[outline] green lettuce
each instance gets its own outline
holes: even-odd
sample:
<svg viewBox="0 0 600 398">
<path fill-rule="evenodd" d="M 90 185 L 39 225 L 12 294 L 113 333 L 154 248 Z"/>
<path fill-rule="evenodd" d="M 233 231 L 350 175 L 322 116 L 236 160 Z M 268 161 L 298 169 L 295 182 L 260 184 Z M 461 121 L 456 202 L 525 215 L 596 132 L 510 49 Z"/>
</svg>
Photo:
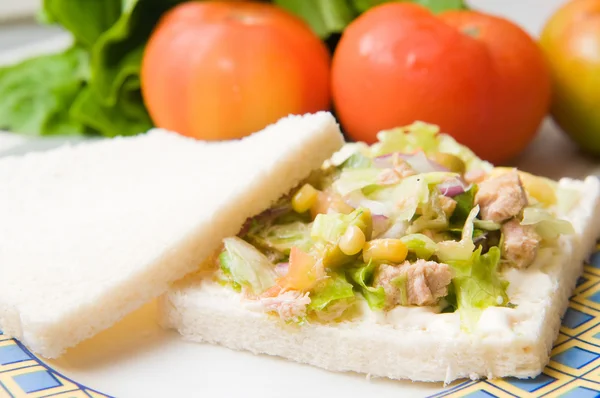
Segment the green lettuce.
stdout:
<svg viewBox="0 0 600 398">
<path fill-rule="evenodd" d="M 450 224 L 458 224 L 462 225 L 466 220 L 469 214 L 474 206 L 474 199 L 478 188 L 477 185 L 472 185 L 468 190 L 460 194 L 453 197 L 457 204 L 453 213 L 450 219 Z"/>
<path fill-rule="evenodd" d="M 422 234 L 411 234 L 403 236 L 399 239 L 406 245 L 409 252 L 413 252 L 419 258 L 427 260 L 437 251 L 437 244 L 430 238 Z"/>
<path fill-rule="evenodd" d="M 362 208 L 358 208 L 349 214 L 336 213 L 322 214 L 317 215 L 313 223 L 311 230 L 311 238 L 316 241 L 320 241 L 335 244 L 345 232 L 350 225 L 356 225 L 364 232 L 366 237 L 369 238 L 372 230 L 372 221 L 370 211 Z"/>
<path fill-rule="evenodd" d="M 472 256 L 472 253 L 475 249 L 475 245 L 473 240 L 474 230 L 474 221 L 479 211 L 479 206 L 475 206 L 468 215 L 462 230 L 461 240 L 457 242 L 455 241 L 448 241 L 438 242 L 436 255 L 442 262 L 455 261 L 462 261 L 466 260 Z"/>
<path fill-rule="evenodd" d="M 509 304 L 507 293 L 508 282 L 502 279 L 498 269 L 501 253 L 499 247 L 491 247 L 486 254 L 481 254 L 482 249 L 478 248 L 467 261 L 453 260 L 445 262 L 452 268 L 454 275 L 452 281 L 457 307 L 460 314 L 463 327 L 467 330 L 473 330 L 483 310 L 491 306 L 505 306 Z"/>
<path fill-rule="evenodd" d="M 524 209 L 523 214 L 523 219 L 521 222 L 522 225 L 535 225 L 536 231 L 543 239 L 553 239 L 562 234 L 573 234 L 575 231 L 572 225 L 569 221 L 560 219 L 556 217 L 547 210 L 537 208 L 529 207 Z"/>
<path fill-rule="evenodd" d="M 351 169 L 346 169 L 342 171 L 339 177 L 333 184 L 333 188 L 339 195 L 345 196 L 355 191 L 360 190 L 366 187 L 374 185 L 378 185 L 378 178 L 381 172 L 380 170 L 373 168 L 353 168 Z"/>
<path fill-rule="evenodd" d="M 258 295 L 274 285 L 277 277 L 273 265 L 264 254 L 263 254 L 252 245 L 237 237 L 224 238 L 224 250 L 219 257 L 219 261 L 222 269 L 226 275 L 230 277 L 234 285 L 244 286 L 250 289 L 253 293 Z"/>
<path fill-rule="evenodd" d="M 314 311 L 326 311 L 328 307 L 330 308 L 335 304 L 343 300 L 343 304 L 349 306 L 355 297 L 353 289 L 353 285 L 348 282 L 344 274 L 334 272 L 334 273 L 329 274 L 327 278 L 317 284 L 310 294 L 311 301 L 307 309 Z"/>
<path fill-rule="evenodd" d="M 89 73 L 89 57 L 86 51 L 78 46 L 74 46 L 61 53 L 38 56 L 10 66 L 0 68 L 0 129 L 27 134 L 54 135 L 79 135 L 86 132 L 85 125 L 70 117 L 69 110 L 79 94 L 81 89 L 86 83 Z"/>
<path fill-rule="evenodd" d="M 271 225 L 248 234 L 248 239 L 258 246 L 278 251 L 286 255 L 289 255 L 292 247 L 297 247 L 307 253 L 313 245 L 310 235 L 312 225 L 300 221 L 296 221 L 288 224 L 279 224 Z"/>
<path fill-rule="evenodd" d="M 372 285 L 376 264 L 370 261 L 369 264 L 363 264 L 349 270 L 348 269 L 348 274 L 351 280 L 360 291 L 372 310 L 382 310 L 385 305 L 385 292 L 383 287 L 373 287 Z"/>
</svg>

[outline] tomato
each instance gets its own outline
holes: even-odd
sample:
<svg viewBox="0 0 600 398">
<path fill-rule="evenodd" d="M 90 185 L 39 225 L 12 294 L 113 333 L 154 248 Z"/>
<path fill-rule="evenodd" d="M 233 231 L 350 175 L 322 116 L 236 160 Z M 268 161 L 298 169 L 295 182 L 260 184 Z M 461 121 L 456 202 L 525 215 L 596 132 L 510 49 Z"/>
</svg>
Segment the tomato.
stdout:
<svg viewBox="0 0 600 398">
<path fill-rule="evenodd" d="M 600 0 L 576 0 L 567 3 L 550 18 L 543 30 L 540 41 L 550 65 L 553 79 L 553 98 L 551 112 L 554 120 L 566 132 L 585 150 L 600 156 Z"/>
<path fill-rule="evenodd" d="M 286 289 L 305 291 L 309 291 L 323 275 L 323 267 L 322 263 L 318 262 L 316 258 L 302 251 L 296 247 L 292 247 L 289 259 L 289 269 L 287 275 L 282 278 L 278 281 L 278 285 Z"/>
<path fill-rule="evenodd" d="M 440 125 L 441 129 L 469 147 L 481 157 L 493 162 L 503 162 L 517 155 L 532 139 L 549 107 L 551 86 L 549 72 L 541 51 L 531 37 L 519 27 L 504 19 L 472 11 L 450 11 L 435 15 L 417 4 L 392 2 L 371 9 L 351 23 L 342 36 L 333 58 L 332 71 L 332 90 L 335 109 L 346 132 L 354 139 L 373 143 L 376 139 L 375 134 L 380 130 L 406 125 L 418 120 Z"/>
<path fill-rule="evenodd" d="M 289 114 L 300 114 L 328 109 L 330 104 L 329 74 L 330 70 L 330 56 L 326 47 L 304 22 L 280 8 L 266 3 L 240 2 L 218 2 L 205 1 L 183 3 L 165 14 L 150 37 L 143 56 L 141 75 L 143 99 L 156 126 L 197 138 L 211 140 L 239 138 L 259 130 Z"/>
</svg>

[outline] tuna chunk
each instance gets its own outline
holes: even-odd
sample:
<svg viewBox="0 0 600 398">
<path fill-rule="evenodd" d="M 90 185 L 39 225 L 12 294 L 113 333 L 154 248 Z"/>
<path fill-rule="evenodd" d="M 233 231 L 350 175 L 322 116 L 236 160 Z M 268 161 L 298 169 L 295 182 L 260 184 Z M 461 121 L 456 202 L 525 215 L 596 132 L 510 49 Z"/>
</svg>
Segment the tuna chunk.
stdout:
<svg viewBox="0 0 600 398">
<path fill-rule="evenodd" d="M 516 218 L 505 223 L 501 229 L 504 237 L 504 241 L 502 247 L 502 258 L 506 259 L 513 265 L 518 268 L 525 268 L 532 264 L 537 254 L 541 238 L 536 232 L 534 226 L 528 225 L 522 225 Z"/>
<path fill-rule="evenodd" d="M 382 264 L 375 275 L 374 284 L 375 287 L 383 286 L 386 296 L 386 308 L 391 308 L 397 305 L 419 305 L 424 306 L 436 304 L 439 298 L 446 296 L 448 291 L 447 288 L 451 281 L 452 276 L 449 265 L 420 259 L 413 263 L 406 261 L 402 264 L 397 266 Z"/>
<path fill-rule="evenodd" d="M 480 207 L 480 214 L 482 219 L 497 222 L 502 222 L 518 215 L 527 204 L 527 197 L 522 185 L 517 170 L 494 177 L 485 180 L 479 184 L 479 189 L 475 197 L 475 201 Z"/>
</svg>

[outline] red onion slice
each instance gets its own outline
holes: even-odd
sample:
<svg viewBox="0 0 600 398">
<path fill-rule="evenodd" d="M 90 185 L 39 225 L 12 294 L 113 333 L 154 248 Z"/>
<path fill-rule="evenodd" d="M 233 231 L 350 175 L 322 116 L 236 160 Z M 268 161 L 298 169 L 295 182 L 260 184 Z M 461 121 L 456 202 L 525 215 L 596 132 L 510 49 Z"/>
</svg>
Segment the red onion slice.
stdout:
<svg viewBox="0 0 600 398">
<path fill-rule="evenodd" d="M 449 197 L 453 197 L 461 194 L 468 190 L 468 186 L 459 178 L 452 178 L 437 185 L 438 191 L 443 195 Z"/>
</svg>

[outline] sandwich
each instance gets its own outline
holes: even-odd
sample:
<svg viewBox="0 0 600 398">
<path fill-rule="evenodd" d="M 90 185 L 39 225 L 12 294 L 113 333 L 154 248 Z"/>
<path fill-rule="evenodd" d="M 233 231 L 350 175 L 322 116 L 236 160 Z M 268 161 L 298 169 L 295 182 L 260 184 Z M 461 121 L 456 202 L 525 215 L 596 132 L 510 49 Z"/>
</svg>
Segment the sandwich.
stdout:
<svg viewBox="0 0 600 398">
<path fill-rule="evenodd" d="M 248 216 L 262 212 L 301 181 L 343 145 L 343 138 L 335 119 L 327 112 L 310 115 L 288 117 L 243 140 L 217 143 L 206 143 L 161 130 L 154 130 L 136 137 L 96 141 L 0 160 L 0 331 L 18 339 L 32 351 L 47 358 L 58 357 L 67 349 L 109 327 L 130 312 L 166 291 L 171 283 L 198 269 L 225 237 L 236 234 Z"/>
<path fill-rule="evenodd" d="M 597 178 L 551 180 L 511 168 L 494 167 L 431 125 L 419 122 L 379 133 L 378 142 L 370 146 L 359 143 L 347 144 L 269 208 L 247 219 L 235 233 L 223 239 L 197 271 L 174 284 L 159 300 L 160 321 L 164 327 L 175 329 L 187 340 L 221 345 L 229 348 L 280 357 L 334 371 L 351 371 L 395 379 L 450 382 L 458 378 L 534 377 L 544 369 L 574 286 L 600 232 L 600 184 Z"/>
</svg>

